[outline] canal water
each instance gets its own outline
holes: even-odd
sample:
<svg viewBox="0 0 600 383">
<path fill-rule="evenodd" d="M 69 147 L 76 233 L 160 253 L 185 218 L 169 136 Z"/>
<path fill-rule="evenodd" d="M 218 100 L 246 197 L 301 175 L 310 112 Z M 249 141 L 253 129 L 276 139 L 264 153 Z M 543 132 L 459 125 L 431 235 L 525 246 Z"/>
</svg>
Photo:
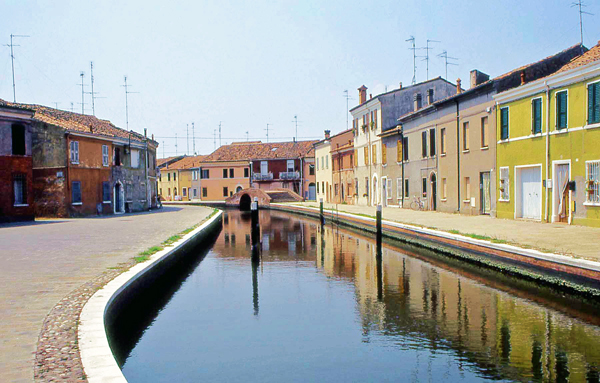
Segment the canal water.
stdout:
<svg viewBox="0 0 600 383">
<path fill-rule="evenodd" d="M 392 381 L 436 382 L 447 381 L 547 381 L 598 382 L 600 366 L 600 310 L 594 304 L 494 272 L 459 262 L 437 254 L 397 243 L 384 243 L 380 258 L 370 236 L 329 224 L 322 228 L 315 220 L 275 211 L 260 211 L 262 257 L 259 263 L 251 262 L 251 229 L 249 213 L 228 210 L 224 216 L 223 227 L 210 249 L 194 251 L 189 262 L 149 291 L 147 296 L 131 307 L 111 332 L 111 344 L 128 382 L 172 382 L 221 381 L 225 382 Z"/>
</svg>

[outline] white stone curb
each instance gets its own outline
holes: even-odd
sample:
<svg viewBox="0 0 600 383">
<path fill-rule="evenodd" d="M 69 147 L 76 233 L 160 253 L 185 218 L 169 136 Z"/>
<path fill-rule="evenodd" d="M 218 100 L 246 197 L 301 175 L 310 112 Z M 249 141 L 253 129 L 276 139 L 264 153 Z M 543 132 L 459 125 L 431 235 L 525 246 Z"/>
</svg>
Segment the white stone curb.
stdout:
<svg viewBox="0 0 600 383">
<path fill-rule="evenodd" d="M 152 255 L 149 260 L 138 264 L 115 278 L 94 294 L 84 306 L 80 315 L 78 330 L 78 340 L 82 364 L 89 383 L 102 382 L 127 382 L 114 357 L 109 345 L 104 323 L 106 310 L 110 302 L 130 285 L 134 281 L 149 271 L 156 262 L 169 255 L 176 249 L 186 243 L 222 216 L 222 210 L 172 245 Z"/>
</svg>

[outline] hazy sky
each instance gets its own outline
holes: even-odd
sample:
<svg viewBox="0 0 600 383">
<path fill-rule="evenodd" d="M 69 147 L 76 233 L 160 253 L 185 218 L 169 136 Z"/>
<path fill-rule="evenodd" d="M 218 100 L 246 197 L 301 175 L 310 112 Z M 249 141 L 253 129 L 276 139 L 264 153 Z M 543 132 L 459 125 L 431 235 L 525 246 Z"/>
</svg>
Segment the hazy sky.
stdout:
<svg viewBox="0 0 600 383">
<path fill-rule="evenodd" d="M 448 67 L 448 80 L 463 79 L 463 87 L 467 87 L 469 70 L 477 69 L 494 76 L 550 55 L 579 42 L 579 15 L 569 0 L 391 1 L 188 1 L 49 1 L 0 0 L 0 42 L 8 45 L 11 33 L 31 36 L 15 39 L 16 94 L 18 102 L 43 104 L 69 110 L 81 111 L 80 71 L 85 71 L 85 91 L 90 91 L 90 61 L 94 62 L 94 91 L 98 92 L 95 114 L 125 129 L 125 98 L 122 76 L 127 75 L 133 94 L 129 94 L 129 127 L 139 132 L 145 127 L 160 142 L 159 155 L 175 155 L 175 133 L 180 154 L 186 152 L 186 124 L 190 124 L 190 154 L 192 150 L 191 123 L 195 122 L 196 148 L 197 153 L 210 153 L 214 148 L 213 133 L 222 120 L 222 144 L 251 138 L 265 141 L 266 124 L 271 123 L 270 141 L 291 139 L 295 135 L 294 115 L 298 116 L 298 135 L 300 139 L 321 138 L 325 129 L 338 132 L 346 128 L 346 102 L 343 90 L 350 90 L 350 108 L 357 104 L 357 88 L 364 83 L 374 95 L 398 87 L 399 81 L 408 86 L 412 79 L 412 53 L 407 38 L 415 35 L 417 47 L 423 47 L 428 39 L 442 41 L 431 45 L 429 77 L 444 76 L 444 61 L 436 56 L 445 48 L 458 65 Z M 600 3 L 589 0 L 586 10 L 596 15 L 584 17 L 584 43 L 591 48 L 600 38 Z M 0 98 L 11 101 L 13 97 L 9 47 L 0 46 Z M 418 61 L 417 81 L 426 80 L 425 61 Z M 91 95 L 85 94 L 86 113 L 91 114 Z"/>
</svg>

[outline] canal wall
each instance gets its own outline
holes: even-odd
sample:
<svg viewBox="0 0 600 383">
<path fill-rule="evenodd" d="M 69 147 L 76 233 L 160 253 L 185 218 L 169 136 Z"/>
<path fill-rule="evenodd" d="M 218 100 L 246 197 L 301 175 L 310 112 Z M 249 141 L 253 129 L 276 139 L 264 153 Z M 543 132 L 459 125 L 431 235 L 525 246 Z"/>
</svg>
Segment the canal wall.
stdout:
<svg viewBox="0 0 600 383">
<path fill-rule="evenodd" d="M 116 350 L 111 349 L 110 329 L 115 326 L 122 313 L 138 299 L 143 298 L 146 292 L 159 288 L 160 281 L 177 273 L 184 263 L 189 262 L 186 258 L 198 257 L 198 249 L 207 249 L 214 240 L 222 225 L 222 211 L 219 211 L 205 222 L 176 242 L 151 256 L 149 260 L 138 264 L 121 274 L 95 293 L 86 304 L 81 312 L 78 330 L 78 337 L 81 359 L 88 382 L 126 382 L 115 356 Z"/>
<path fill-rule="evenodd" d="M 462 235 L 389 221 L 382 220 L 382 236 L 432 250 L 471 263 L 500 271 L 504 273 L 527 279 L 543 285 L 547 285 L 569 293 L 580 295 L 600 302 L 600 263 L 551 253 L 546 253 L 531 249 L 526 249 L 515 246 L 467 237 Z M 324 217 L 327 222 L 338 224 L 376 234 L 376 218 L 329 210 L 324 210 Z M 269 209 L 299 214 L 319 219 L 321 214 L 318 208 L 284 204 L 271 204 Z"/>
</svg>

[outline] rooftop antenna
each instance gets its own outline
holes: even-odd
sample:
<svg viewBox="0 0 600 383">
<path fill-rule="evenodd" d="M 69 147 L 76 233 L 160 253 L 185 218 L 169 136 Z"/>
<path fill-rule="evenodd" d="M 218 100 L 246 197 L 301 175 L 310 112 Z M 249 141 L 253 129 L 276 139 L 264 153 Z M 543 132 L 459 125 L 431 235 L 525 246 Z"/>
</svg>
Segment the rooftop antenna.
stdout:
<svg viewBox="0 0 600 383">
<path fill-rule="evenodd" d="M 59 102 L 52 102 L 55 104 L 55 108 L 58 109 L 58 106 Z"/>
<path fill-rule="evenodd" d="M 216 130 L 215 128 L 213 133 L 214 143 L 214 150 L 216 150 Z"/>
<path fill-rule="evenodd" d="M 70 102 L 71 108 L 71 112 L 74 112 L 74 103 L 72 102 Z"/>
<path fill-rule="evenodd" d="M 186 154 L 189 155 L 189 124 L 186 124 L 186 139 L 187 147 Z"/>
<path fill-rule="evenodd" d="M 14 56 L 13 47 L 17 47 L 21 45 L 17 45 L 13 44 L 13 38 L 16 37 L 31 37 L 28 35 L 15 35 L 11 34 L 10 37 L 10 44 L 5 44 L 5 46 L 9 46 L 11 51 L 12 72 L 13 88 L 13 102 L 17 103 L 16 102 L 16 92 L 15 77 L 14 60 Z"/>
<path fill-rule="evenodd" d="M 448 77 L 447 71 L 448 67 L 448 65 L 458 65 L 458 64 L 447 61 L 450 60 L 458 60 L 458 58 L 456 58 L 448 56 L 447 52 L 446 50 L 442 50 L 444 51 L 438 55 L 437 56 L 442 58 L 445 59 L 445 79 L 449 78 Z"/>
<path fill-rule="evenodd" d="M 246 139 L 248 143 L 249 140 L 249 131 L 246 131 Z"/>
<path fill-rule="evenodd" d="M 583 24 L 582 15 L 584 14 L 589 15 L 593 15 L 593 14 L 586 11 L 582 10 L 582 7 L 586 7 L 587 5 L 581 0 L 576 0 L 578 1 L 572 3 L 570 7 L 578 7 L 579 16 L 580 22 L 580 27 L 581 45 L 583 45 Z"/>
<path fill-rule="evenodd" d="M 196 155 L 195 144 L 195 129 L 194 122 L 192 122 L 192 126 L 193 140 L 193 151 L 194 155 Z"/>
<path fill-rule="evenodd" d="M 267 144 L 269 141 L 269 126 L 273 126 L 273 124 L 271 124 L 267 123 L 266 126 L 266 134 Z"/>
<path fill-rule="evenodd" d="M 419 57 L 424 57 L 422 56 L 417 56 L 416 54 L 416 50 L 422 48 L 416 48 L 414 35 L 413 37 L 412 34 L 409 39 L 408 39 L 404 41 L 411 42 L 412 46 L 412 47 L 408 49 L 413 51 L 413 73 L 412 84 L 416 84 L 416 68 L 417 70 L 416 62 L 416 58 Z"/>
<path fill-rule="evenodd" d="M 81 104 L 82 106 L 82 110 L 81 114 L 84 114 L 84 104 L 85 106 L 84 97 L 84 93 L 85 95 L 84 88 L 84 72 L 82 71 L 80 72 L 81 82 L 82 96 L 82 100 Z"/>
<path fill-rule="evenodd" d="M 175 133 L 175 152 L 176 156 L 178 156 L 177 147 L 178 149 L 177 140 L 177 133 Z"/>
<path fill-rule="evenodd" d="M 93 67 L 93 63 L 94 62 L 90 61 L 90 67 L 91 87 L 91 92 L 85 92 L 91 95 L 92 105 L 92 113 L 95 117 L 95 98 L 101 98 L 94 95 L 98 93 L 96 92 L 94 92 L 94 84 Z"/>
<path fill-rule="evenodd" d="M 348 90 L 344 90 L 344 98 L 346 99 L 347 107 L 346 113 L 347 121 L 347 130 L 349 127 L 349 100 L 353 99 L 354 98 L 350 97 Z"/>
<path fill-rule="evenodd" d="M 442 41 L 427 39 L 426 47 L 421 49 L 425 49 L 426 51 L 426 55 L 423 61 L 426 61 L 426 79 L 429 80 L 429 73 L 428 75 L 429 69 L 429 50 L 434 49 L 430 47 L 429 48 L 429 43 L 439 43 Z"/>
<path fill-rule="evenodd" d="M 163 158 L 167 158 L 165 156 L 165 142 L 163 139 Z"/>
<path fill-rule="evenodd" d="M 127 130 L 129 130 L 128 123 L 128 94 L 136 93 L 140 93 L 138 92 L 132 92 L 128 91 L 128 87 L 132 86 L 130 85 L 128 85 L 127 82 L 127 77 L 125 74 L 124 79 L 124 85 L 120 85 L 123 86 L 125 88 L 126 108 L 126 126 Z"/>
<path fill-rule="evenodd" d="M 294 121 L 292 122 L 295 122 L 295 134 L 294 141 L 297 141 L 298 139 L 297 134 L 297 130 L 298 124 L 297 115 L 294 116 Z"/>
<path fill-rule="evenodd" d="M 221 141 L 221 126 L 222 122 L 220 120 L 219 127 L 219 146 L 222 146 Z"/>
</svg>

